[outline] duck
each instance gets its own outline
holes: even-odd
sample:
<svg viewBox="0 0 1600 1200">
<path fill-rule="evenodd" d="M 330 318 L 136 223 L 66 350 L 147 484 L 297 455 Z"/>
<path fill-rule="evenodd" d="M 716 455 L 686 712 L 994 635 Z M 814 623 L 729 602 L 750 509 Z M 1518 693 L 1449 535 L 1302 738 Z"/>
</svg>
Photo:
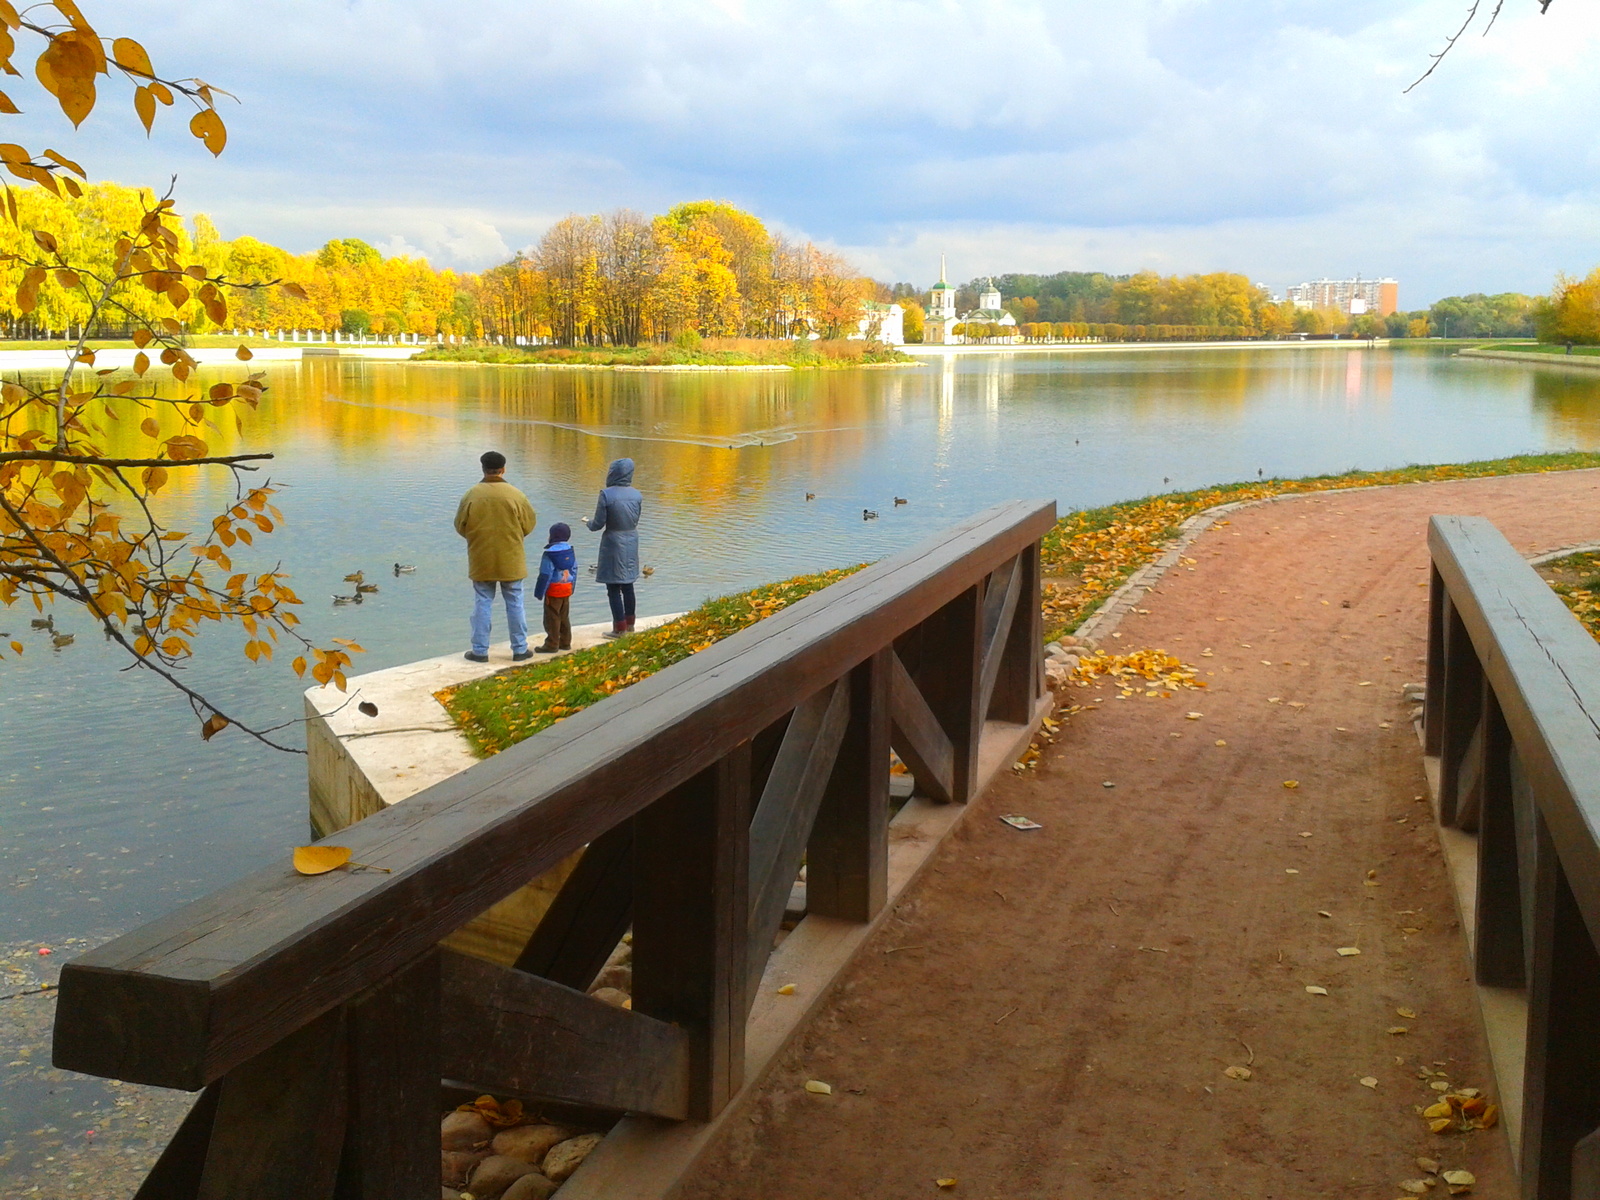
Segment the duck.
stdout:
<svg viewBox="0 0 1600 1200">
<path fill-rule="evenodd" d="M 36 618 L 31 620 L 31 628 L 38 630 L 54 630 L 53 619 L 53 614 L 44 618 Z"/>
<path fill-rule="evenodd" d="M 393 565 L 393 571 L 396 576 L 403 574 L 414 573 L 417 569 L 415 565 L 408 565 L 395 562 Z"/>
<path fill-rule="evenodd" d="M 56 648 L 59 649 L 72 644 L 75 639 L 75 635 L 68 633 L 54 633 L 51 638 L 52 645 Z"/>
<path fill-rule="evenodd" d="M 379 591 L 378 585 L 361 583 L 356 586 L 357 595 L 375 593 Z"/>
<path fill-rule="evenodd" d="M 808 503 L 816 498 L 816 494 L 811 492 L 805 492 L 805 499 Z"/>
<path fill-rule="evenodd" d="M 358 590 L 357 594 L 349 596 L 342 596 L 335 593 L 332 597 L 334 606 L 347 605 L 352 603 L 359 604 L 363 602 L 363 597 Z"/>
<path fill-rule="evenodd" d="M 893 497 L 893 504 L 896 506 L 902 506 L 908 504 L 908 499 L 896 496 L 897 497 Z"/>
<path fill-rule="evenodd" d="M 358 584 L 362 583 L 364 579 L 364 573 L 359 570 L 351 574 L 348 574 L 343 577 L 343 581 Z"/>
<path fill-rule="evenodd" d="M 642 568 L 641 573 L 644 577 L 649 577 L 654 574 L 655 568 L 651 566 L 646 566 Z"/>
<path fill-rule="evenodd" d="M 875 511 L 868 509 L 863 509 L 863 520 L 866 521 L 878 519 L 879 514 Z"/>
<path fill-rule="evenodd" d="M 1163 484 L 1165 485 L 1170 483 L 1170 478 L 1163 476 Z"/>
</svg>

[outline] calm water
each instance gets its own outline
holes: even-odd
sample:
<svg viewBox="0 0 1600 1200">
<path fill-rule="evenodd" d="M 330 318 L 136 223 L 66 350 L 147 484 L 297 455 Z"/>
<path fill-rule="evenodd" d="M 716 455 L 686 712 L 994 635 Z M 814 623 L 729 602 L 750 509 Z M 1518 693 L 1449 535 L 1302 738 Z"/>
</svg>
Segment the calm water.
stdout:
<svg viewBox="0 0 1600 1200">
<path fill-rule="evenodd" d="M 816 375 L 560 372 L 319 360 L 269 369 L 269 397 L 234 448 L 275 446 L 286 528 L 265 541 L 291 572 L 314 637 L 351 636 L 368 648 L 358 671 L 465 648 L 464 553 L 449 520 L 484 448 L 501 447 L 544 523 L 589 513 L 609 459 L 634 456 L 645 497 L 644 560 L 657 570 L 639 589 L 642 613 L 686 609 L 704 598 L 802 571 L 878 558 L 1001 498 L 1052 497 L 1065 509 L 1218 481 L 1497 456 L 1522 451 L 1600 446 L 1600 378 L 1452 358 L 1437 350 L 1339 349 L 970 357 L 919 368 Z M 305 835 L 304 758 L 267 751 L 233 732 L 203 745 L 185 706 L 159 681 L 116 670 L 122 664 L 82 617 L 61 612 L 57 624 L 79 640 L 59 653 L 28 627 L 29 612 L 0 610 L 0 626 L 30 646 L 22 661 L 0 664 L 0 943 L 102 936 L 135 925 L 281 854 Z M 214 635 L 191 675 L 209 692 L 266 724 L 299 715 L 299 685 L 283 665 L 254 667 Z M 362 607 L 333 608 L 328 598 L 356 568 L 382 586 Z M 590 585 L 573 598 L 575 621 L 605 619 L 604 590 Z M 209 515 L 218 497 L 197 493 L 176 500 Z M 577 528 L 580 564 L 592 563 L 595 536 Z M 393 577 L 393 561 L 418 565 L 415 574 Z"/>
</svg>

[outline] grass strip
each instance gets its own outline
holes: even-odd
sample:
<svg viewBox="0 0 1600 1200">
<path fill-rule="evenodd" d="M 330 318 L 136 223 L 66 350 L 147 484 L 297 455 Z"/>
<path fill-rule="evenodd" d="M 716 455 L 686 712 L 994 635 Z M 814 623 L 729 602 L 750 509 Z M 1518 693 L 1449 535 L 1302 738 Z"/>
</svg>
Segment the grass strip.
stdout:
<svg viewBox="0 0 1600 1200">
<path fill-rule="evenodd" d="M 1600 467 L 1600 453 L 1571 452 L 1291 479 L 1259 480 L 1154 496 L 1065 514 L 1044 538 L 1042 558 L 1046 580 L 1042 604 L 1048 639 L 1076 630 L 1131 574 L 1163 554 L 1182 522 L 1206 509 L 1228 503 L 1368 487 Z M 613 642 L 440 692 L 438 696 L 479 755 L 491 755 L 860 569 L 852 567 L 791 579 L 711 601 L 672 623 Z M 1600 637 L 1600 556 L 1596 556 L 1594 588 L 1563 595 L 1582 621 Z"/>
<path fill-rule="evenodd" d="M 1585 551 L 1541 565 L 1540 571 L 1552 588 L 1592 636 L 1600 641 L 1600 552 Z M 1575 576 L 1578 582 L 1570 583 L 1548 578 L 1550 574 Z"/>
<path fill-rule="evenodd" d="M 714 367 L 749 366 L 779 366 L 797 369 L 835 369 L 895 363 L 915 364 L 917 360 L 893 348 L 864 342 L 828 343 L 819 350 L 810 343 L 774 339 L 767 344 L 741 338 L 737 349 L 691 348 L 671 344 L 640 347 L 548 347 L 532 349 L 502 346 L 432 348 L 419 354 L 412 361 L 561 366 L 691 366 Z"/>
</svg>

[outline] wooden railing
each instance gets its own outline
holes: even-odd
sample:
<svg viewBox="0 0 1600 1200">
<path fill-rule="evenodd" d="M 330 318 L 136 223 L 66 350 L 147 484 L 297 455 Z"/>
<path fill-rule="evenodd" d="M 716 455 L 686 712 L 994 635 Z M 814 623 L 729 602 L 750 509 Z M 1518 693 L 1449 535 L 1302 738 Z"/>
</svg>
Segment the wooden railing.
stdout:
<svg viewBox="0 0 1600 1200">
<path fill-rule="evenodd" d="M 1490 1029 L 1491 1041 L 1519 1041 L 1496 1064 L 1515 1063 L 1522 1049 L 1519 1167 L 1524 1198 L 1538 1200 L 1600 1197 L 1600 815 L 1600 646 L 1497 530 L 1482 518 L 1434 517 L 1428 535 L 1433 562 L 1425 723 L 1427 753 L 1438 756 L 1439 817 L 1443 824 L 1476 835 L 1477 851 L 1473 957 L 1476 981 L 1485 988 L 1522 990 L 1526 998 L 1526 1028 Z M 1501 1079 L 1503 1092 L 1518 1083 Z"/>
<path fill-rule="evenodd" d="M 443 1078 L 502 1094 L 677 1120 L 712 1118 L 742 1086 L 746 1016 L 803 860 L 809 914 L 869 922 L 885 904 L 891 746 L 928 798 L 961 804 L 973 794 L 985 720 L 1027 725 L 1042 698 L 1039 540 L 1055 520 L 1053 503 L 1015 502 L 988 510 L 915 549 L 870 567 L 336 836 L 358 862 L 389 868 L 299 877 L 287 859 L 69 963 L 61 976 L 53 1062 L 69 1070 L 203 1093 L 138 1195 L 211 1200 L 431 1200 L 439 1194 L 438 1125 Z M 439 939 L 586 846 L 577 866 L 512 968 L 440 950 Z M 627 930 L 632 929 L 633 1010 L 614 1008 L 585 993 Z"/>
</svg>

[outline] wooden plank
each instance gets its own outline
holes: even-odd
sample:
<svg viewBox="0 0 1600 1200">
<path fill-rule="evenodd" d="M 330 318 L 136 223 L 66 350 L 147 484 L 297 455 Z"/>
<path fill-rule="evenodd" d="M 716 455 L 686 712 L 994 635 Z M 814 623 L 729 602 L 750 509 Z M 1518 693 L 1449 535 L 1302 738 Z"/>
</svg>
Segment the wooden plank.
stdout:
<svg viewBox="0 0 1600 1200">
<path fill-rule="evenodd" d="M 641 813 L 636 820 L 633 962 L 634 1010 L 681 1026 L 688 1038 L 690 1065 L 689 1116 L 703 1121 L 721 1110 L 743 1081 L 746 998 L 750 800 L 750 743 L 745 743 L 709 769 L 676 788 Z"/>
<path fill-rule="evenodd" d="M 1600 1008 L 1600 957 L 1555 851 L 1549 826 L 1541 820 L 1532 970 L 1530 982 L 1520 1170 L 1523 1196 L 1530 1200 L 1570 1200 L 1575 1148 L 1600 1125 L 1600 1083 L 1593 1066 L 1600 1058 L 1600 1024 L 1593 1016 Z"/>
<path fill-rule="evenodd" d="M 1456 784 L 1455 826 L 1465 832 L 1477 833 L 1481 808 L 1484 763 L 1483 759 L 1485 734 L 1484 711 L 1481 700 L 1478 707 L 1479 719 L 1473 728 L 1459 763 Z"/>
<path fill-rule="evenodd" d="M 974 582 L 1044 534 L 1055 520 L 1053 503 L 1016 502 L 991 509 L 911 550 L 875 565 L 463 772 L 338 834 L 357 859 L 393 869 L 298 877 L 287 859 L 87 954 L 63 971 L 56 1027 L 56 1066 L 165 1086 L 196 1089 L 414 959 L 454 929 L 749 739 L 810 694 L 973 589 Z M 956 726 L 958 792 L 968 794 L 976 729 L 969 698 L 964 713 L 934 709 Z"/>
<path fill-rule="evenodd" d="M 213 1084 L 204 1089 L 166 1146 L 133 1200 L 195 1200 L 209 1146 L 221 1085 Z"/>
<path fill-rule="evenodd" d="M 436 1146 L 440 1101 L 440 973 L 438 952 L 433 952 L 383 985 L 346 1005 L 349 1087 L 349 1115 L 336 1195 L 337 1200 L 436 1200 L 439 1184 L 439 1162 Z"/>
<path fill-rule="evenodd" d="M 580 991 L 526 973 L 449 952 L 442 952 L 442 1011 L 440 1029 L 444 1075 L 498 1093 L 507 1093 L 620 1112 L 632 1112 L 670 1119 L 683 1119 L 689 1112 L 689 1037 L 682 1029 L 650 1016 L 609 1005 Z M 438 1163 L 434 1155 L 432 1185 L 436 1192 Z"/>
<path fill-rule="evenodd" d="M 892 748 L 911 771 L 920 793 L 939 803 L 949 803 L 953 795 L 954 748 L 952 742 L 915 683 L 898 653 L 891 648 L 889 652 L 889 670 L 891 741 Z"/>
<path fill-rule="evenodd" d="M 977 707 L 981 665 L 982 599 L 980 587 L 974 585 L 923 622 L 916 636 L 918 661 L 914 667 L 908 662 L 917 687 L 952 746 L 951 801 L 965 804 L 973 794 L 976 777 L 976 756 L 983 723 Z"/>
<path fill-rule="evenodd" d="M 872 921 L 886 902 L 889 800 L 889 691 L 891 648 L 885 648 L 847 676 L 850 722 L 840 745 L 807 846 L 807 914 L 863 922 Z"/>
<path fill-rule="evenodd" d="M 1012 630 L 1013 621 L 1022 589 L 1024 573 L 1024 558 L 1020 552 L 1007 573 L 1004 569 L 996 574 L 1005 576 L 1003 587 L 996 588 L 996 578 L 991 578 L 984 616 L 984 638 L 976 710 L 981 719 L 988 719 L 992 699 Z"/>
<path fill-rule="evenodd" d="M 345 1134 L 347 1103 L 346 1014 L 341 1008 L 323 1016 L 232 1071 L 223 1080 L 197 1200 L 323 1200 L 333 1196 Z"/>
<path fill-rule="evenodd" d="M 1478 828 L 1477 881 L 1475 908 L 1474 970 L 1477 983 L 1487 986 L 1519 988 L 1525 984 L 1522 896 L 1511 768 L 1512 746 L 1500 707 L 1491 690 L 1486 697 Z"/>
<path fill-rule="evenodd" d="M 851 714 L 851 690 L 843 679 L 811 697 L 795 710 L 749 827 L 749 907 L 745 937 L 748 950 L 746 969 L 748 988 L 753 989 L 764 968 L 805 853 L 808 836 L 830 778 Z"/>
<path fill-rule="evenodd" d="M 624 935 L 632 918 L 633 825 L 630 819 L 592 841 L 534 931 L 515 965 L 517 969 L 587 992 Z"/>
<path fill-rule="evenodd" d="M 1424 746 L 1426 755 L 1437 757 L 1440 753 L 1443 734 L 1442 713 L 1444 689 L 1444 633 L 1446 609 L 1448 598 L 1437 565 L 1430 565 L 1430 571 L 1424 717 Z"/>
</svg>

